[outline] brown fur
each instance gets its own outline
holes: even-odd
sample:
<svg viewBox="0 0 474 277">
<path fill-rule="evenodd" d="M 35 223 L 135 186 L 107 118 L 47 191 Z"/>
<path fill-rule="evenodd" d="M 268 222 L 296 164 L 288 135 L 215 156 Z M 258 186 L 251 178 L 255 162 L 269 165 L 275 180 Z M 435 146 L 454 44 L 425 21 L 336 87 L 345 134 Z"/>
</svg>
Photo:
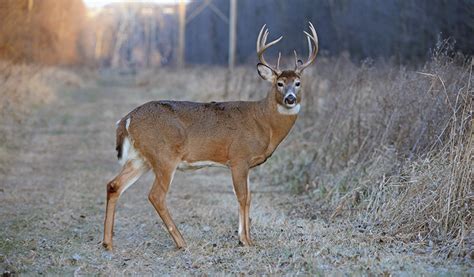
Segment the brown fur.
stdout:
<svg viewBox="0 0 474 277">
<path fill-rule="evenodd" d="M 258 165 L 271 155 L 278 145 L 288 133 L 296 119 L 296 115 L 280 115 L 276 110 L 276 104 L 271 94 L 269 98 L 256 102 L 237 102 L 203 103 L 172 101 L 155 101 L 147 103 L 137 108 L 124 118 L 130 118 L 129 132 L 135 147 L 151 165 L 159 165 L 161 159 L 173 158 L 190 163 L 200 161 L 211 161 L 230 166 L 237 163 L 245 162 L 251 167 Z M 117 131 L 117 142 L 123 142 L 125 120 L 122 120 L 119 127 L 122 131 Z"/>
</svg>

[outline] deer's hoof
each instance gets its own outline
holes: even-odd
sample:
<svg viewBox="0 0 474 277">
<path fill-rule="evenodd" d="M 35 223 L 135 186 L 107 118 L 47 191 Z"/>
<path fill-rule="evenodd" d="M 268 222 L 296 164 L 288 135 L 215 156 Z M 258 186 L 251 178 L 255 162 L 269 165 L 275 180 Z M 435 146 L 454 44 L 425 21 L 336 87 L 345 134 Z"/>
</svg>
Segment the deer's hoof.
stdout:
<svg viewBox="0 0 474 277">
<path fill-rule="evenodd" d="M 113 248 L 112 243 L 104 242 L 103 241 L 102 245 L 106 250 L 111 251 Z"/>
<path fill-rule="evenodd" d="M 178 250 L 184 250 L 186 247 L 187 246 L 186 243 L 182 243 L 184 244 L 178 244 L 180 245 L 177 244 L 176 246 Z"/>
<path fill-rule="evenodd" d="M 254 246 L 254 242 L 253 244 L 252 240 L 248 239 L 240 239 L 239 242 L 239 246 L 250 247 L 250 246 Z"/>
</svg>

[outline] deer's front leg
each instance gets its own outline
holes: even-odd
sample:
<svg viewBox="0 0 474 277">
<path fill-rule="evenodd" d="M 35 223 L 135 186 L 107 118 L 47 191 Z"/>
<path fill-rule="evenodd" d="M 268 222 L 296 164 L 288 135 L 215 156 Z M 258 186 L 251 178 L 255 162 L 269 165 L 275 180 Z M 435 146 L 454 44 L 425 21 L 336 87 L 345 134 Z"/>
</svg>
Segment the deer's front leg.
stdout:
<svg viewBox="0 0 474 277">
<path fill-rule="evenodd" d="M 240 242 L 245 246 L 249 246 L 253 245 L 250 235 L 250 226 L 249 213 L 251 196 L 250 195 L 250 190 L 248 184 L 248 180 L 249 168 L 247 164 L 240 164 L 231 167 L 234 191 L 236 195 L 239 205 L 239 228 L 238 230 Z"/>
</svg>

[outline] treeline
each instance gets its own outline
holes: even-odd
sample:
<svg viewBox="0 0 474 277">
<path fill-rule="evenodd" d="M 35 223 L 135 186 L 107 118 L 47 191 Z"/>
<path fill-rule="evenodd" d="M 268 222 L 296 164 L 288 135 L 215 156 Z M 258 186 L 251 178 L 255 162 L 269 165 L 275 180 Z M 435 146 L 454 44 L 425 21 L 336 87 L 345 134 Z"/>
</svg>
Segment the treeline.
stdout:
<svg viewBox="0 0 474 277">
<path fill-rule="evenodd" d="M 281 35 L 285 36 L 277 48 L 285 55 L 292 55 L 293 48 L 303 55 L 307 50 L 303 31 L 310 20 L 316 27 L 320 40 L 321 52 L 326 55 L 337 55 L 346 51 L 355 61 L 367 58 L 392 58 L 401 63 L 425 60 L 438 41 L 449 38 L 456 42 L 453 50 L 472 55 L 474 50 L 474 0 L 444 0 L 360 0 L 356 1 L 346 0 L 238 0 L 237 23 L 237 63 L 255 62 L 255 42 L 258 31 L 264 23 L 270 28 L 270 39 Z M 51 64 L 83 64 L 118 67 L 153 67 L 174 64 L 176 60 L 178 28 L 177 7 L 138 3 L 112 4 L 95 11 L 87 10 L 81 0 L 58 1 L 54 0 L 0 0 L 0 58 L 21 62 L 35 62 Z M 208 6 L 197 15 L 191 18 L 207 1 L 196 0 L 187 5 L 188 22 L 186 28 L 185 60 L 189 64 L 226 64 L 228 56 L 228 25 L 221 17 L 229 14 L 229 0 L 212 0 L 213 7 Z M 222 11 L 219 16 L 216 10 Z"/>
<path fill-rule="evenodd" d="M 307 52 L 303 30 L 307 25 L 307 21 L 312 21 L 318 32 L 321 48 L 327 55 L 336 55 L 346 51 L 356 60 L 372 57 L 395 58 L 397 62 L 425 60 L 438 41 L 449 38 L 455 41 L 455 50 L 468 54 L 474 54 L 474 1 L 470 0 L 356 0 L 290 0 L 238 0 L 238 34 L 237 61 L 244 62 L 255 59 L 255 40 L 259 29 L 265 23 L 270 29 L 270 36 L 277 37 L 282 34 L 284 38 L 279 44 L 278 48 L 283 50 L 283 54 L 291 55 L 294 48 L 300 53 Z M 192 63 L 227 63 L 228 27 L 212 9 L 207 9 L 189 24 L 186 32 L 187 42 L 186 59 Z M 229 0 L 221 0 L 213 2 L 223 13 L 228 14 Z M 200 5 L 203 0 L 191 3 L 188 10 L 191 11 Z"/>
<path fill-rule="evenodd" d="M 82 62 L 81 56 L 79 52 L 80 34 L 84 26 L 86 18 L 86 9 L 81 0 L 70 0 L 66 1 L 50 0 L 0 0 L 0 59 L 5 59 L 17 62 L 33 62 L 45 64 L 76 64 Z"/>
</svg>

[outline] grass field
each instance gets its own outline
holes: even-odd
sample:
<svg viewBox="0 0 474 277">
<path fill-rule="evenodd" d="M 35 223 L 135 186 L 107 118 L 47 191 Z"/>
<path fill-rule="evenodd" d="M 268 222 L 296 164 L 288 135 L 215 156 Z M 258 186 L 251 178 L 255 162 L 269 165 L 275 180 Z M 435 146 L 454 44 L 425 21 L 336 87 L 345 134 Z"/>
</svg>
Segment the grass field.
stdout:
<svg viewBox="0 0 474 277">
<path fill-rule="evenodd" d="M 348 274 L 474 274 L 474 252 L 472 172 L 472 64 L 466 60 L 447 58 L 442 53 L 422 67 L 412 69 L 381 62 L 369 62 L 356 66 L 348 58 L 320 59 L 304 78 L 304 107 L 296 125 L 282 145 L 267 163 L 252 172 L 250 180 L 253 193 L 251 212 L 251 230 L 256 246 L 249 248 L 238 246 L 237 202 L 232 191 L 230 173 L 223 169 L 207 169 L 177 174 L 167 197 L 170 211 L 188 244 L 186 250 L 176 250 L 174 244 L 147 198 L 153 176 L 144 176 L 121 197 L 117 208 L 114 251 L 108 252 L 101 247 L 105 202 L 105 184 L 117 173 L 119 166 L 115 158 L 115 122 L 133 108 L 149 100 L 166 99 L 201 101 L 263 98 L 269 88 L 252 66 L 240 67 L 231 75 L 221 68 L 192 68 L 181 71 L 163 69 L 132 74 L 121 72 L 62 69 L 2 64 L 2 93 L 7 96 L 1 104 L 0 155 L 0 274 L 153 274 L 159 275 L 198 274 Z"/>
</svg>

